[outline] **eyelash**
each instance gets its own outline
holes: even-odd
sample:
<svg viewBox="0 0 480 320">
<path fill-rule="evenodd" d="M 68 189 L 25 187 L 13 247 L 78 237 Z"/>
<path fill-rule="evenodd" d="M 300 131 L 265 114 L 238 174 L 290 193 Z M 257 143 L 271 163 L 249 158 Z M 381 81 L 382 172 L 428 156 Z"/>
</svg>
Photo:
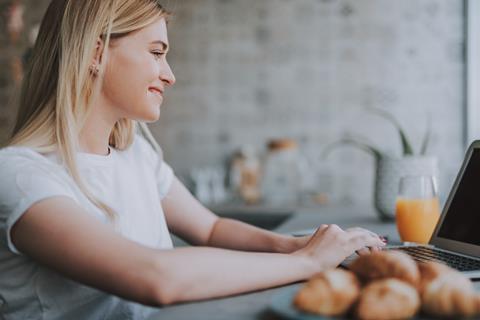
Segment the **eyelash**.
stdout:
<svg viewBox="0 0 480 320">
<path fill-rule="evenodd" d="M 164 55 L 165 55 L 165 52 L 152 51 L 151 53 L 153 54 L 156 59 L 158 59 Z"/>
</svg>

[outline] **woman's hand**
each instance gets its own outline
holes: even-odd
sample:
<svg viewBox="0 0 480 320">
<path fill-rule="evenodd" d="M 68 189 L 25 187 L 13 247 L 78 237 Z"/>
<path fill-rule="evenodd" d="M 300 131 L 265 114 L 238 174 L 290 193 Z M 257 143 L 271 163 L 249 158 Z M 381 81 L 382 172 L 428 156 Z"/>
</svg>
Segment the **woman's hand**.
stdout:
<svg viewBox="0 0 480 320">
<path fill-rule="evenodd" d="M 315 265 L 315 272 L 338 266 L 345 258 L 356 252 L 363 254 L 371 250 L 376 250 L 385 245 L 378 235 L 363 228 L 351 228 L 344 230 L 333 224 L 331 225 L 322 225 L 317 230 L 310 238 L 304 247 L 294 252 L 293 254 L 307 258 Z"/>
</svg>

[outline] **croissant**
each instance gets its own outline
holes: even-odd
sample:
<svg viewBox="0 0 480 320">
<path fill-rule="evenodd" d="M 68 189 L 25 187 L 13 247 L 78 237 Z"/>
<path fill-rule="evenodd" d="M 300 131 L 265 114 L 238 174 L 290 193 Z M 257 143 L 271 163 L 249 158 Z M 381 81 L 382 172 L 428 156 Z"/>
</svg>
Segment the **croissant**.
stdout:
<svg viewBox="0 0 480 320">
<path fill-rule="evenodd" d="M 359 296 L 360 290 L 360 284 L 354 274 L 348 271 L 340 269 L 331 269 L 315 276 L 307 282 L 305 286 L 301 288 L 294 298 L 294 305 L 301 310 L 310 313 L 327 316 L 336 316 L 345 314 L 350 308 Z"/>
<path fill-rule="evenodd" d="M 403 281 L 393 278 L 388 279 L 378 280 L 371 283 L 364 288 L 360 296 L 355 312 L 358 319 L 365 320 L 392 320 L 409 318 L 414 316 L 420 307 L 420 298 L 416 289 L 411 285 Z"/>
<path fill-rule="evenodd" d="M 422 302 L 422 310 L 429 315 L 447 317 L 466 317 L 478 314 L 480 310 L 480 299 L 475 292 L 471 281 L 460 273 L 442 264 L 434 262 L 419 263 L 421 278 L 420 290 Z"/>
<path fill-rule="evenodd" d="M 367 255 L 363 255 L 354 260 L 349 266 L 349 269 L 355 273 L 365 283 L 367 283 L 374 280 L 388 278 L 396 278 L 406 282 L 416 287 L 419 285 L 420 275 L 416 262 L 408 255 L 399 251 L 379 251 Z"/>
<path fill-rule="evenodd" d="M 419 273 L 420 271 L 420 276 L 419 291 L 422 292 L 425 288 L 426 285 L 436 278 L 443 274 L 456 271 L 454 270 L 444 264 L 432 261 L 428 262 L 424 262 L 418 263 Z"/>
</svg>

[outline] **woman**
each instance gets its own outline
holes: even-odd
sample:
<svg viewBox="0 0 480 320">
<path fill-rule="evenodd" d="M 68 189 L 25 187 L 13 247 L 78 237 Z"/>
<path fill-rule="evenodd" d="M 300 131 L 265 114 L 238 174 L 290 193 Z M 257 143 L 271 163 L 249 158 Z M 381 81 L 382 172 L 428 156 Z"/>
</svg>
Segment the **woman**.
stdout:
<svg viewBox="0 0 480 320">
<path fill-rule="evenodd" d="M 158 120 L 165 89 L 176 82 L 165 57 L 169 48 L 166 25 L 168 14 L 156 0 L 52 0 L 42 23 L 29 68 L 24 78 L 19 104 L 19 115 L 9 147 L 0 150 L 0 275 L 0 311 L 5 319 L 138 318 L 152 310 L 144 305 L 159 306 L 178 302 L 217 297 L 281 285 L 309 278 L 315 273 L 337 265 L 354 251 L 364 252 L 383 245 L 378 236 L 360 228 L 343 230 L 334 225 L 320 227 L 312 237 L 294 238 L 266 231 L 232 220 L 219 218 L 194 199 L 163 160 L 159 149 L 144 123 Z M 169 231 L 192 243 L 192 247 L 173 249 Z"/>
</svg>

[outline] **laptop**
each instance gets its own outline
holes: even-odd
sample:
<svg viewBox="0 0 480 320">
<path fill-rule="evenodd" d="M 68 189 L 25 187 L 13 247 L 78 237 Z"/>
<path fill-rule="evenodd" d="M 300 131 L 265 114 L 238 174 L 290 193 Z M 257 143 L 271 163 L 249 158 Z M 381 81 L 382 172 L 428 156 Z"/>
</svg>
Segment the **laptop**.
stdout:
<svg viewBox="0 0 480 320">
<path fill-rule="evenodd" d="M 411 245 L 393 246 L 386 249 L 400 250 L 410 254 L 415 260 L 420 261 L 436 260 L 444 263 L 458 270 L 470 278 L 480 278 L 480 140 L 476 140 L 469 146 L 464 160 L 445 204 L 438 222 L 428 245 Z"/>
<path fill-rule="evenodd" d="M 469 146 L 461 168 L 457 176 L 446 202 L 439 220 L 428 245 L 405 244 L 397 246 L 387 246 L 386 250 L 400 250 L 409 254 L 417 261 L 427 261 L 431 260 L 443 262 L 453 268 L 458 270 L 471 279 L 480 279 L 480 140 L 476 140 Z M 348 268 L 348 264 L 357 256 L 353 255 L 347 258 L 341 265 Z"/>
</svg>

